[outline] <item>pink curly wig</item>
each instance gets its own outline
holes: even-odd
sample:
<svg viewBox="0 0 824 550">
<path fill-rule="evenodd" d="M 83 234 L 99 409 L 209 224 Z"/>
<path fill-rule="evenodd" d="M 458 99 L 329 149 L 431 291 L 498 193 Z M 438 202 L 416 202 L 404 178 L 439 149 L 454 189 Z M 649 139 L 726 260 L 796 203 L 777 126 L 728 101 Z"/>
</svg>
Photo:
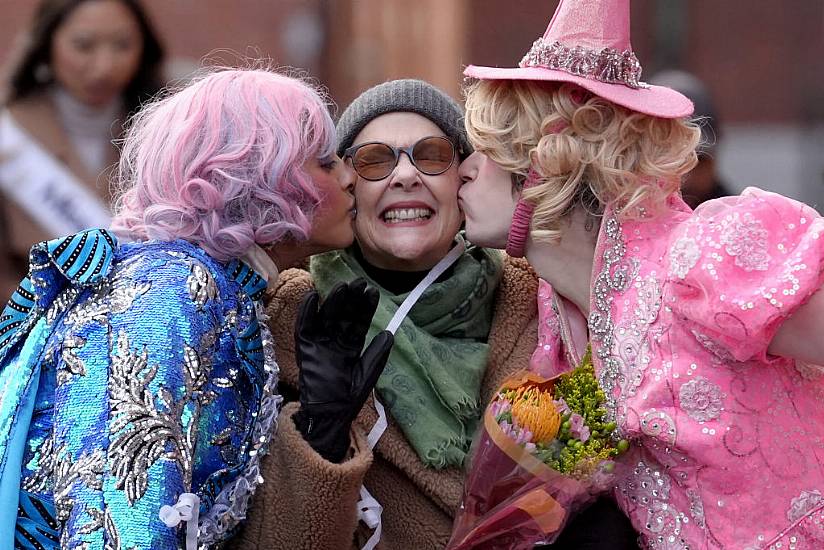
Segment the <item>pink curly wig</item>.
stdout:
<svg viewBox="0 0 824 550">
<path fill-rule="evenodd" d="M 210 73 L 174 94 L 147 105 L 132 120 L 123 145 L 118 177 L 119 192 L 112 228 L 117 233 L 131 238 L 167 240 L 183 239 L 198 245 L 217 260 L 225 261 L 242 255 L 255 243 L 265 247 L 287 238 L 307 240 L 312 218 L 321 197 L 312 180 L 303 170 L 304 163 L 312 158 L 327 159 L 335 152 L 335 130 L 326 104 L 317 90 L 301 80 L 265 70 L 233 69 Z"/>
</svg>

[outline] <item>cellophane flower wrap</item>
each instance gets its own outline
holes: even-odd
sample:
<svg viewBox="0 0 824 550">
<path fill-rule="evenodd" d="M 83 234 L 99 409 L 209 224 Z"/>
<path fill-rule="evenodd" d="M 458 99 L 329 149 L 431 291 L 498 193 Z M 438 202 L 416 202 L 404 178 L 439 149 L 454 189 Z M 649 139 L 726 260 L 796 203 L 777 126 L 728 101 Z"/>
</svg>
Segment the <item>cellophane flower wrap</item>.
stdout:
<svg viewBox="0 0 824 550">
<path fill-rule="evenodd" d="M 448 545 L 448 550 L 532 548 L 536 543 L 553 543 L 573 515 L 585 507 L 598 495 L 612 487 L 618 472 L 614 458 L 628 449 L 628 442 L 614 438 L 615 423 L 606 422 L 605 396 L 596 379 L 589 351 L 580 365 L 572 371 L 550 379 L 525 371 L 507 380 L 499 390 L 486 410 L 473 446 L 472 458 L 465 484 L 463 501 L 456 518 L 452 536 Z"/>
</svg>

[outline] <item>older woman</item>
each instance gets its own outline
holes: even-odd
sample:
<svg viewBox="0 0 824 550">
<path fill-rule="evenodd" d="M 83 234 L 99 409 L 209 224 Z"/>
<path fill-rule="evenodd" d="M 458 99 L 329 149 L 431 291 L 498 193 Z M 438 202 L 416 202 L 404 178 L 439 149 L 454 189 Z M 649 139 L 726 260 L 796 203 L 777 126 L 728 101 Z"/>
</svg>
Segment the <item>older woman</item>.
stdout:
<svg viewBox="0 0 824 550">
<path fill-rule="evenodd" d="M 120 168 L 123 192 L 114 222 L 115 232 L 132 241 L 121 245 L 109 230 L 92 230 L 34 246 L 30 269 L 0 319 L 0 548 L 178 548 L 185 533 L 186 549 L 217 546 L 244 516 L 248 500 L 260 480 L 258 462 L 267 449 L 278 411 L 277 366 L 260 299 L 279 274 L 276 265 L 287 266 L 311 254 L 349 245 L 353 240 L 352 222 L 354 173 L 335 156 L 334 126 L 321 97 L 303 81 L 261 70 L 229 70 L 211 74 L 141 111 L 128 132 Z M 338 301 L 371 314 L 378 299 L 356 284 L 337 290 Z M 349 333 L 366 333 L 362 330 L 350 324 Z"/>
<path fill-rule="evenodd" d="M 345 110 L 338 124 L 339 154 L 358 171 L 356 246 L 312 258 L 311 274 L 301 270 L 283 273 L 268 309 L 273 324 L 284 392 L 300 390 L 300 403 L 287 404 L 280 417 L 274 453 L 262 462 L 262 474 L 267 480 L 250 509 L 249 523 L 230 546 L 238 548 L 359 548 L 378 533 L 384 548 L 438 548 L 446 545 L 462 492 L 463 466 L 480 413 L 496 387 L 509 374 L 528 366 L 536 336 L 535 276 L 522 261 L 467 244 L 458 233 L 463 220 L 457 204 L 458 164 L 470 151 L 462 125 L 461 108 L 440 90 L 420 80 L 391 81 L 366 91 Z M 332 418 L 316 413 L 316 406 L 306 398 L 306 388 L 315 383 L 306 376 L 301 339 L 293 346 L 290 320 L 296 316 L 301 296 L 315 288 L 324 296 L 335 283 L 363 277 L 380 290 L 380 301 L 370 333 L 380 332 L 416 285 L 456 245 L 462 249 L 458 260 L 425 291 L 397 332 L 386 370 L 376 382 L 376 400 L 350 402 L 347 412 Z M 372 450 L 374 436 L 365 438 L 378 419 L 377 403 L 388 408 L 388 427 Z M 374 531 L 377 514 L 376 500 L 382 507 L 380 531 Z M 327 384 L 341 386 L 338 377 Z"/>
</svg>

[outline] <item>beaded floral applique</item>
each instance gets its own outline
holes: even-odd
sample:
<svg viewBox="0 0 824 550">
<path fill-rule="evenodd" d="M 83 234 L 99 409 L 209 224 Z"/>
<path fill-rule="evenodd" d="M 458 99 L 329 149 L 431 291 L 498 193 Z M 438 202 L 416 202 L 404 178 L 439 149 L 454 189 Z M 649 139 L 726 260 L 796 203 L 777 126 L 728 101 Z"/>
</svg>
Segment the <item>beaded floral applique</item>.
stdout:
<svg viewBox="0 0 824 550">
<path fill-rule="evenodd" d="M 617 404 L 615 392 L 623 377 L 620 361 L 613 353 L 615 342 L 615 330 L 612 311 L 613 295 L 625 292 L 637 275 L 639 268 L 638 262 L 633 258 L 625 261 L 626 247 L 621 236 L 621 226 L 614 217 L 605 220 L 606 246 L 603 252 L 603 265 L 593 285 L 593 296 L 594 306 L 589 316 L 588 325 L 592 341 L 601 345 L 593 347 L 602 363 L 599 382 L 606 395 L 606 405 L 609 420 L 615 420 Z"/>
<path fill-rule="evenodd" d="M 703 422 L 717 419 L 723 409 L 723 393 L 720 387 L 707 379 L 700 376 L 682 385 L 679 391 L 679 396 L 681 408 L 692 418 L 699 422 Z"/>
<path fill-rule="evenodd" d="M 689 271 L 696 265 L 701 256 L 700 248 L 697 242 L 693 239 L 689 237 L 684 237 L 675 242 L 670 252 L 669 256 L 670 262 L 670 272 L 675 276 L 683 280 Z"/>
<path fill-rule="evenodd" d="M 800 519 L 812 511 L 824 502 L 824 497 L 818 489 L 808 491 L 802 491 L 800 495 L 792 500 L 786 515 L 789 521 L 794 522 Z"/>
<path fill-rule="evenodd" d="M 740 216 L 737 212 L 724 218 L 720 240 L 727 253 L 735 258 L 735 264 L 746 271 L 766 271 L 769 266 L 769 255 L 767 250 L 768 234 L 761 221 L 754 218 L 751 213 L 747 212 Z"/>
</svg>

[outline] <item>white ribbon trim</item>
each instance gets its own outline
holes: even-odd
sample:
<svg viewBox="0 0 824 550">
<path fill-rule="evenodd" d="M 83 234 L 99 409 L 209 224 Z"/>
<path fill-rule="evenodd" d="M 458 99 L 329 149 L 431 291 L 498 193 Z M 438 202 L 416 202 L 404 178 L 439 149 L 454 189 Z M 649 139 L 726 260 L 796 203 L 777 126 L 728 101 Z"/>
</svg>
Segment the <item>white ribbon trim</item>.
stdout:
<svg viewBox="0 0 824 550">
<path fill-rule="evenodd" d="M 373 550 L 379 542 L 382 532 L 381 514 L 383 509 L 379 502 L 370 494 L 363 484 L 360 489 L 360 499 L 357 504 L 358 508 L 358 518 L 366 524 L 369 528 L 374 530 L 372 535 L 363 546 L 361 550 Z"/>
<path fill-rule="evenodd" d="M 398 309 L 386 328 L 390 332 L 394 335 L 404 319 L 426 289 L 447 269 L 458 260 L 465 250 L 466 245 L 463 239 L 458 236 L 458 242 L 445 257 L 440 260 L 410 293 Z M 382 523 L 381 518 L 383 507 L 369 492 L 363 484 L 360 489 L 360 499 L 357 504 L 358 518 L 374 531 L 361 550 L 374 550 L 380 540 L 382 529 Z M 388 426 L 388 418 L 384 407 L 377 398 L 377 394 L 373 390 L 373 399 L 378 415 L 378 419 L 367 436 L 367 442 L 370 450 L 374 449 Z"/>
<path fill-rule="evenodd" d="M 199 505 L 200 499 L 196 494 L 190 493 L 184 493 L 179 496 L 177 503 L 172 506 L 165 505 L 160 508 L 159 517 L 164 523 L 169 528 L 177 527 L 181 522 L 186 522 L 186 550 L 197 550 Z"/>
</svg>

